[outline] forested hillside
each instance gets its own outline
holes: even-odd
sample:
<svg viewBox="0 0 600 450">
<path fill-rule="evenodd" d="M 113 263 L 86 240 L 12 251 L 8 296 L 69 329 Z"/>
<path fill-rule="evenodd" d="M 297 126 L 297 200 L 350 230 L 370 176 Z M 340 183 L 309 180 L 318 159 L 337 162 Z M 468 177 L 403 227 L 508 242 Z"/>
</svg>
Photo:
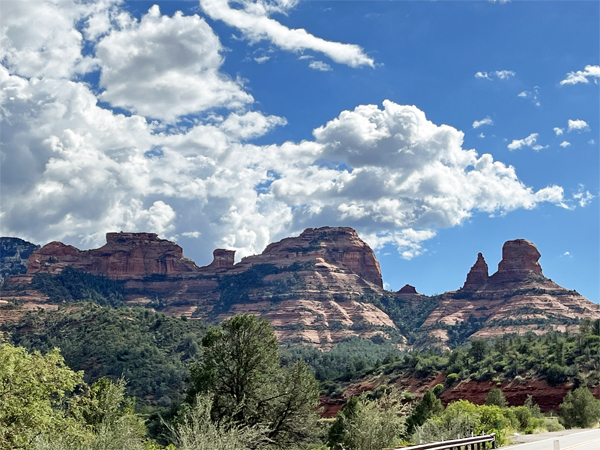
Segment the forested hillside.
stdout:
<svg viewBox="0 0 600 450">
<path fill-rule="evenodd" d="M 199 359 L 201 340 L 208 327 L 202 322 L 172 317 L 143 308 L 110 308 L 88 303 L 76 306 L 63 307 L 56 311 L 38 311 L 27 314 L 19 323 L 4 326 L 3 331 L 9 335 L 12 343 L 33 350 L 38 350 L 44 353 L 59 347 L 67 365 L 75 371 L 84 370 L 86 382 L 93 382 L 106 375 L 114 380 L 122 376 L 128 381 L 127 394 L 137 397 L 140 404 L 150 403 L 168 406 L 173 401 L 179 401 L 185 390 L 185 381 L 189 364 Z"/>
</svg>

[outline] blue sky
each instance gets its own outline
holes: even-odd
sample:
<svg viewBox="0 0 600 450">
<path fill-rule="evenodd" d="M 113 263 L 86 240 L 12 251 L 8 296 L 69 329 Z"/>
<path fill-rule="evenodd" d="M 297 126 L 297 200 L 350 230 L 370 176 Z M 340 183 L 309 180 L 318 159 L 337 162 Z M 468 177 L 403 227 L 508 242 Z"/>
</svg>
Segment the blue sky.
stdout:
<svg viewBox="0 0 600 450">
<path fill-rule="evenodd" d="M 2 199 L 0 232 L 41 244 L 57 239 L 84 248 L 101 246 L 105 231 L 154 231 L 179 243 L 198 264 L 207 264 L 215 247 L 235 248 L 240 256 L 261 252 L 268 242 L 299 233 L 306 227 L 342 225 L 354 227 L 376 250 L 388 288 L 396 290 L 408 283 L 428 295 L 459 288 L 480 251 L 494 273 L 505 241 L 524 237 L 538 246 L 545 275 L 596 302 L 600 301 L 599 146 L 600 11 L 598 2 L 397 1 L 389 2 L 216 0 L 152 2 L 2 1 L 3 27 L 1 53 Z"/>
</svg>

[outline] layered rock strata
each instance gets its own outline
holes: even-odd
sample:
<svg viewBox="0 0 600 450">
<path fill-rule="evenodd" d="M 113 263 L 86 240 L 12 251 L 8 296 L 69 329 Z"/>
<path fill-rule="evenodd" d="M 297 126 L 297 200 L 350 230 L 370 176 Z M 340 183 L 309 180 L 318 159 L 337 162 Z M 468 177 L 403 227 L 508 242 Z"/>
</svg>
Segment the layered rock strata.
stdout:
<svg viewBox="0 0 600 450">
<path fill-rule="evenodd" d="M 553 330 L 566 331 L 577 331 L 577 321 L 583 317 L 600 318 L 600 306 L 591 302 L 575 291 L 567 290 L 544 276 L 539 261 L 541 254 L 533 243 L 523 239 L 512 240 L 503 244 L 502 259 L 495 274 L 487 277 L 487 266 L 481 252 L 468 275 L 465 284 L 460 290 L 443 294 L 440 299 L 439 305 L 429 316 L 423 325 L 431 335 L 446 343 L 449 339 L 448 328 L 469 321 L 478 322 L 480 326 L 471 337 L 476 338 L 493 338 L 509 333 L 523 334 L 529 332 L 540 334 Z"/>
<path fill-rule="evenodd" d="M 57 273 L 67 266 L 92 274 L 105 276 L 117 280 L 142 279 L 155 275 L 176 276 L 187 273 L 199 272 L 199 269 L 193 261 L 184 257 L 182 248 L 173 242 L 159 238 L 155 233 L 120 233 L 106 233 L 107 242 L 102 248 L 83 251 L 60 242 L 51 242 L 32 254 L 29 260 L 27 275 L 33 275 L 37 273 Z"/>
<path fill-rule="evenodd" d="M 488 267 L 482 254 L 483 253 L 478 253 L 477 261 L 472 267 L 467 275 L 467 278 L 464 285 L 462 289 L 467 291 L 471 291 L 476 290 L 480 288 L 487 282 L 489 278 Z"/>
<path fill-rule="evenodd" d="M 13 279 L 13 283 L 27 284 L 36 273 L 58 273 L 67 267 L 125 282 L 126 299 L 131 304 L 159 306 L 166 314 L 218 320 L 240 313 L 248 312 L 270 320 L 281 340 L 311 343 L 325 348 L 349 336 L 370 337 L 396 328 L 388 315 L 363 299 L 367 296 L 379 296 L 383 294 L 379 264 L 371 248 L 361 240 L 353 229 L 345 227 L 308 228 L 298 237 L 285 239 L 269 245 L 262 254 L 247 257 L 235 265 L 233 250 L 218 249 L 213 252 L 213 263 L 201 268 L 184 256 L 181 247 L 152 233 L 107 233 L 107 242 L 102 248 L 84 251 L 58 242 L 52 242 L 31 255 L 27 275 Z"/>
<path fill-rule="evenodd" d="M 44 295 L 25 287 L 36 273 L 58 273 L 68 266 L 90 273 L 124 281 L 127 303 L 156 307 L 168 314 L 219 321 L 235 314 L 250 313 L 270 320 L 280 340 L 310 343 L 325 349 L 348 336 L 372 337 L 376 334 L 387 335 L 399 333 L 389 316 L 370 302 L 387 295 L 386 302 L 397 300 L 396 309 L 406 307 L 409 315 L 422 310 L 422 302 L 431 300 L 408 284 L 395 293 L 383 291 L 379 264 L 372 250 L 351 228 L 343 227 L 308 228 L 299 237 L 287 238 L 269 245 L 262 254 L 244 258 L 236 265 L 233 250 L 216 249 L 212 263 L 201 268 L 184 256 L 181 247 L 152 233 L 108 233 L 106 243 L 102 248 L 84 251 L 55 241 L 31 254 L 26 275 L 12 276 L 7 282 L 0 303 L 15 299 L 25 302 L 24 309 L 46 304 Z M 460 343 L 449 341 L 454 327 L 460 327 L 458 335 L 464 336 L 466 329 L 475 337 L 494 337 L 508 333 L 544 333 L 551 329 L 575 331 L 581 317 L 600 318 L 600 307 L 577 293 L 563 288 L 544 276 L 539 262 L 540 254 L 534 244 L 522 239 L 505 242 L 497 272 L 489 276 L 487 263 L 480 252 L 462 288 L 435 297 L 435 308 L 420 327 L 417 342 L 453 345 Z M 10 285 L 23 287 L 10 292 Z"/>
</svg>

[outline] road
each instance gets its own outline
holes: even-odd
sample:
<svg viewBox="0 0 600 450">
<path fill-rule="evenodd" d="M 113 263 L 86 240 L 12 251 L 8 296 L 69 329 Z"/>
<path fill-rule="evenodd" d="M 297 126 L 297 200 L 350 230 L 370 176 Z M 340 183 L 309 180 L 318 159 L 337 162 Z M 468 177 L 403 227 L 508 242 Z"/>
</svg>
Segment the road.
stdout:
<svg viewBox="0 0 600 450">
<path fill-rule="evenodd" d="M 557 450 L 554 442 L 558 440 L 559 444 L 559 450 L 600 450 L 600 429 L 593 430 L 583 430 L 569 434 L 563 432 L 545 433 L 544 436 L 538 434 L 537 437 L 541 437 L 543 440 L 504 447 L 508 450 Z M 537 435 L 527 435 L 532 437 Z"/>
</svg>

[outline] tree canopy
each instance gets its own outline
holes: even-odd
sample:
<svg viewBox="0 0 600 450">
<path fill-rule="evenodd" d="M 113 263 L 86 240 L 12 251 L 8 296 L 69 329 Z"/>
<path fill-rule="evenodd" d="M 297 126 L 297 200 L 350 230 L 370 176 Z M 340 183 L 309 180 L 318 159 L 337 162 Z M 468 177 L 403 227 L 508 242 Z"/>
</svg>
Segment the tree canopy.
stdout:
<svg viewBox="0 0 600 450">
<path fill-rule="evenodd" d="M 252 315 L 234 316 L 223 322 L 221 326 L 210 329 L 202 341 L 204 352 L 202 361 L 193 365 L 190 370 L 191 388 L 188 393 L 187 401 L 193 404 L 198 394 L 209 394 L 213 395 L 212 416 L 217 421 L 230 421 L 240 426 L 264 426 L 267 439 L 278 446 L 288 448 L 311 437 L 314 432 L 318 418 L 319 388 L 314 376 L 305 363 L 300 361 L 290 366 L 281 367 L 277 341 L 272 326 L 265 320 L 259 320 Z"/>
</svg>

